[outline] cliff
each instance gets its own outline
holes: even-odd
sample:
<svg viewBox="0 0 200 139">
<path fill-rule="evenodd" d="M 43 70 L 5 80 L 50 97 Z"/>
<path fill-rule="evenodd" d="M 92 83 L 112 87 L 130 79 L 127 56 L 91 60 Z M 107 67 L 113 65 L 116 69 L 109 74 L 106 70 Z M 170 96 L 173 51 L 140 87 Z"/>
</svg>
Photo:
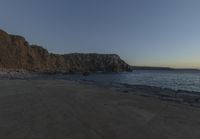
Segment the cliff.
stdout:
<svg viewBox="0 0 200 139">
<path fill-rule="evenodd" d="M 82 72 L 89 71 L 94 72 L 98 71 L 115 72 L 127 71 L 130 70 L 130 66 L 120 59 L 119 55 L 113 54 L 81 54 L 77 53 L 61 55 L 49 53 L 46 49 L 36 45 L 31 45 L 27 42 L 25 38 L 20 36 L 15 35 L 11 35 L 0 29 L 0 69 L 12 69 L 17 70 L 21 69 L 34 72 L 51 73 L 60 72 L 64 73 L 75 72 Z"/>
</svg>

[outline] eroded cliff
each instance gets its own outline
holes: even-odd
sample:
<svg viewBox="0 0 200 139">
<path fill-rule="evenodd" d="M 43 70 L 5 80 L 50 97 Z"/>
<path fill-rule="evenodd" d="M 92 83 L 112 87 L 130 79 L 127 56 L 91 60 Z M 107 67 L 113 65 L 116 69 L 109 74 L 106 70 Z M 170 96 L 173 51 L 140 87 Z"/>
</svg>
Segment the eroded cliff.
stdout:
<svg viewBox="0 0 200 139">
<path fill-rule="evenodd" d="M 31 45 L 27 42 L 25 38 L 20 36 L 15 35 L 11 35 L 0 29 L 0 68 L 5 69 L 12 69 L 16 70 L 21 69 L 29 71 L 38 72 L 49 73 L 60 72 L 64 73 L 73 72 L 81 72 L 90 71 L 94 72 L 98 71 L 115 72 L 126 71 L 130 70 L 130 66 L 120 59 L 119 55 L 113 54 L 81 54 L 77 53 L 61 55 L 49 53 L 46 49 L 36 45 Z"/>
</svg>

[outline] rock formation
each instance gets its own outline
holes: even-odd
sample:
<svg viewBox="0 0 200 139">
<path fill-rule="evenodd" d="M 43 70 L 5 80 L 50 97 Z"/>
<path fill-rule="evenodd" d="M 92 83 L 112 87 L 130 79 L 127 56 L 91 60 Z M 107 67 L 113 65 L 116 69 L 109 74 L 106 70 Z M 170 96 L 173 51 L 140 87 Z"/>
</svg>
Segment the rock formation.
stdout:
<svg viewBox="0 0 200 139">
<path fill-rule="evenodd" d="M 61 55 L 49 53 L 46 49 L 36 45 L 31 45 L 27 42 L 25 38 L 20 36 L 15 35 L 11 35 L 0 29 L 0 68 L 4 69 L 25 70 L 34 72 L 47 73 L 55 73 L 60 72 L 64 73 L 75 72 L 94 72 L 98 71 L 113 72 L 128 71 L 131 67 L 118 57 L 118 55 L 114 54 L 81 54 L 77 53 Z"/>
</svg>

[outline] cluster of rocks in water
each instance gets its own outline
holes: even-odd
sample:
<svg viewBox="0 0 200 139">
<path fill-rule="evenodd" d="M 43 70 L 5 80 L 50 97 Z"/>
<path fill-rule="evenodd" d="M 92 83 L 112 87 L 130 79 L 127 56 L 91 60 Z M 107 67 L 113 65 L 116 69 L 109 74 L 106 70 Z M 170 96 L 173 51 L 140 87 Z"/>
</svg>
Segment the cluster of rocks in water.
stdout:
<svg viewBox="0 0 200 139">
<path fill-rule="evenodd" d="M 118 55 L 114 54 L 94 54 L 96 53 L 88 54 L 73 53 L 71 54 L 64 54 L 62 55 L 49 53 L 47 50 L 40 46 L 35 45 L 31 45 L 27 42 L 25 38 L 20 36 L 15 35 L 11 35 L 0 29 L 0 68 L 5 69 L 11 69 L 14 71 L 21 71 L 21 70 L 30 72 L 50 74 L 61 73 L 65 74 L 72 73 L 81 72 L 85 74 L 83 75 L 88 75 L 89 72 L 105 71 L 106 72 L 113 72 L 130 71 L 131 67 L 121 59 Z"/>
</svg>

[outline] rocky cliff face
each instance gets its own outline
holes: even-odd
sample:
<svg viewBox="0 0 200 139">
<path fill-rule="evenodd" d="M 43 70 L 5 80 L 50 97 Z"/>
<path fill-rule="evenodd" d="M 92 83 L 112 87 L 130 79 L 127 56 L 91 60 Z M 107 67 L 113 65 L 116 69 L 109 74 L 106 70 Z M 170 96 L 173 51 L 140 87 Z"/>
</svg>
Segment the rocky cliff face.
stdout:
<svg viewBox="0 0 200 139">
<path fill-rule="evenodd" d="M 14 35 L 10 35 L 4 31 L 0 29 L 0 68 L 5 69 L 20 69 L 37 72 L 42 72 L 44 73 L 49 72 L 53 73 L 56 72 L 61 72 L 66 73 L 70 72 L 101 71 L 117 72 L 124 71 L 128 71 L 131 67 L 127 64 L 122 60 L 121 60 L 119 56 L 114 54 L 80 54 L 78 53 L 62 55 L 52 54 L 50 53 L 45 49 L 39 46 L 35 45 L 30 45 L 23 37 Z"/>
</svg>

